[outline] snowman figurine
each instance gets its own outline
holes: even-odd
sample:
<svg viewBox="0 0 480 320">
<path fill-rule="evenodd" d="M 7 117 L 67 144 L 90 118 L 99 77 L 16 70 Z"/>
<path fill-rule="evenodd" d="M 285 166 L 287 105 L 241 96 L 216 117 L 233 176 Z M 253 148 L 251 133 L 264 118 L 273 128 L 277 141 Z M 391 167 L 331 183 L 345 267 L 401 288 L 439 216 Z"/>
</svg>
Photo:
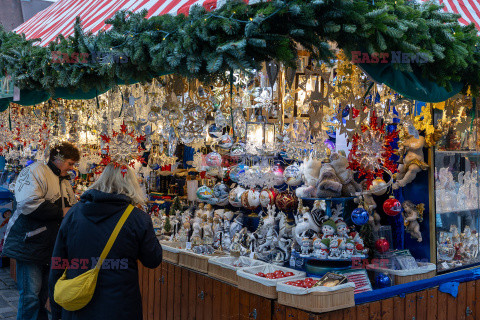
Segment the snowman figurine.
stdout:
<svg viewBox="0 0 480 320">
<path fill-rule="evenodd" d="M 334 236 L 336 229 L 336 225 L 334 221 L 330 219 L 329 219 L 322 224 L 322 231 L 323 235 L 322 239 L 326 239 L 331 238 Z"/>
<path fill-rule="evenodd" d="M 313 243 L 313 249 L 314 249 L 313 254 L 316 258 L 317 257 L 321 254 L 321 239 L 319 238 L 314 238 Z"/>
<path fill-rule="evenodd" d="M 339 239 L 335 236 L 334 236 L 331 241 L 330 244 L 330 249 L 329 258 L 334 259 L 336 259 L 340 258 L 341 253 L 339 247 Z"/>
<path fill-rule="evenodd" d="M 303 236 L 302 240 L 301 249 L 302 252 L 300 256 L 305 257 L 310 256 L 310 251 L 312 247 L 312 240 L 306 236 Z"/>
<path fill-rule="evenodd" d="M 350 240 L 347 240 L 345 252 L 346 253 L 346 257 L 349 259 L 354 255 L 354 251 L 355 247 L 354 243 Z"/>
<path fill-rule="evenodd" d="M 320 253 L 318 257 L 318 258 L 323 259 L 328 259 L 329 255 L 330 240 L 328 239 L 322 239 L 320 246 Z"/>
</svg>

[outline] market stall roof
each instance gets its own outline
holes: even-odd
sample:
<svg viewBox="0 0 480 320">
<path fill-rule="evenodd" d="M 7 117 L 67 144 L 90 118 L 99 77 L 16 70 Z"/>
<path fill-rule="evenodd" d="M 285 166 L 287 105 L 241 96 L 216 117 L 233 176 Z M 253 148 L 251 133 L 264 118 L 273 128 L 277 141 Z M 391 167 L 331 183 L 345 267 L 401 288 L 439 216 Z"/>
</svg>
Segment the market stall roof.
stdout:
<svg viewBox="0 0 480 320">
<path fill-rule="evenodd" d="M 439 3 L 445 6 L 443 10 L 446 12 L 456 13 L 461 15 L 459 22 L 464 25 L 468 25 L 474 23 L 476 27 L 480 33 L 480 4 L 478 0 L 439 0 Z M 427 1 L 429 0 L 422 0 Z"/>
<path fill-rule="evenodd" d="M 201 5 L 209 11 L 221 6 L 227 1 L 225 0 L 114 0 L 59 0 L 24 23 L 14 30 L 18 33 L 24 33 L 27 39 L 41 38 L 41 42 L 37 43 L 38 45 L 45 46 L 61 34 L 66 38 L 74 33 L 75 18 L 80 17 L 83 29 L 87 32 L 97 33 L 102 30 L 107 30 L 110 26 L 105 24 L 105 21 L 112 17 L 115 13 L 121 10 L 136 12 L 147 10 L 147 17 L 169 14 L 175 15 L 183 13 L 188 14 L 189 10 L 192 5 Z M 243 0 L 247 3 L 252 3 L 259 2 L 259 0 Z"/>
</svg>

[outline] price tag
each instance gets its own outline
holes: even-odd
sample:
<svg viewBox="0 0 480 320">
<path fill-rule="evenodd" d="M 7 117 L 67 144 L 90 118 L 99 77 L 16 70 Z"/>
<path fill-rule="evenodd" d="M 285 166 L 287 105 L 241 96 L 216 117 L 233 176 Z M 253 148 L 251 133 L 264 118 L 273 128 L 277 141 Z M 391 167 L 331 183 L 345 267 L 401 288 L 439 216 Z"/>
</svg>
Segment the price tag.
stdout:
<svg viewBox="0 0 480 320">
<path fill-rule="evenodd" d="M 192 246 L 192 243 L 190 242 L 186 242 L 186 248 L 187 250 L 191 250 Z"/>
<path fill-rule="evenodd" d="M 441 265 L 443 269 L 449 269 L 450 268 L 447 262 L 443 262 Z"/>
<path fill-rule="evenodd" d="M 16 86 L 14 88 L 14 92 L 13 101 L 20 101 L 20 88 Z"/>
</svg>

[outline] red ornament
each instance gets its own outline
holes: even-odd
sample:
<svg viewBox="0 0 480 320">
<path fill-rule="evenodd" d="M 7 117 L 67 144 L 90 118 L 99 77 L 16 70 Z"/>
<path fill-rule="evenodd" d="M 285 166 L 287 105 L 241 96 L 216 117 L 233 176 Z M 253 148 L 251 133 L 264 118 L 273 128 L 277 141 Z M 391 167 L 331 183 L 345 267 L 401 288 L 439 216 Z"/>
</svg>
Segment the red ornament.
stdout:
<svg viewBox="0 0 480 320">
<path fill-rule="evenodd" d="M 298 203 L 298 199 L 294 193 L 290 191 L 284 191 L 277 195 L 275 199 L 275 204 L 278 209 L 282 211 L 287 213 L 292 211 L 297 207 Z"/>
<path fill-rule="evenodd" d="M 392 196 L 390 196 L 389 199 L 386 200 L 383 205 L 383 209 L 386 214 L 390 216 L 395 216 L 401 212 L 402 208 L 400 202 Z"/>
<path fill-rule="evenodd" d="M 375 247 L 378 252 L 383 253 L 387 252 L 389 249 L 389 245 L 388 241 L 384 238 L 383 237 L 379 239 L 375 242 Z"/>
</svg>

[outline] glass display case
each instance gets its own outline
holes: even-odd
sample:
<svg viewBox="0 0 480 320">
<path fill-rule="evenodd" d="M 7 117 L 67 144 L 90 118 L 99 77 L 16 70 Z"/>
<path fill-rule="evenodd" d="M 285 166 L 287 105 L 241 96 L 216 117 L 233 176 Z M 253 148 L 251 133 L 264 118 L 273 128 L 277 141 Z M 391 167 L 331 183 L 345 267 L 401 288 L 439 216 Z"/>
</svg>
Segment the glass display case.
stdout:
<svg viewBox="0 0 480 320">
<path fill-rule="evenodd" d="M 479 240 L 478 236 L 480 211 L 479 206 L 479 188 L 478 181 L 480 154 L 477 144 L 477 130 L 474 119 L 469 118 L 470 123 L 462 131 L 461 126 L 450 125 L 444 132 L 443 136 L 437 143 L 433 153 L 434 169 L 435 223 L 435 230 L 437 273 L 441 273 L 474 266 L 480 263 L 480 258 L 478 254 Z"/>
</svg>

